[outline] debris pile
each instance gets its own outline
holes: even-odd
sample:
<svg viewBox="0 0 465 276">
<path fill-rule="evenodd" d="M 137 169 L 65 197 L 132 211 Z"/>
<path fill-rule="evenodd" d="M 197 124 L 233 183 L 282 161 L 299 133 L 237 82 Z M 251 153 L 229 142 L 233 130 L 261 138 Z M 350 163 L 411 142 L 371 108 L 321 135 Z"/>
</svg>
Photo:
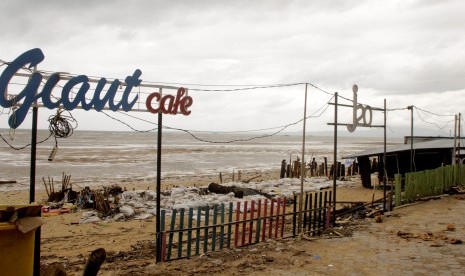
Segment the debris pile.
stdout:
<svg viewBox="0 0 465 276">
<path fill-rule="evenodd" d="M 113 220 L 118 221 L 132 219 L 144 220 L 152 218 L 156 212 L 156 192 L 151 190 L 138 190 L 128 191 L 117 184 L 98 190 L 94 190 L 86 187 L 79 192 L 73 191 L 70 181 L 71 177 L 63 174 L 62 189 L 58 192 L 54 191 L 53 179 L 49 179 L 49 184 L 43 178 L 48 194 L 48 206 L 44 206 L 44 212 L 65 212 L 71 208 L 94 209 L 84 213 L 80 223 L 96 222 L 102 220 Z M 292 199 L 295 193 L 300 192 L 301 180 L 297 179 L 287 178 L 260 182 L 233 182 L 222 184 L 211 183 L 208 187 L 176 187 L 160 195 L 160 208 L 166 211 L 166 215 L 170 216 L 173 209 L 185 209 L 194 208 L 194 218 L 199 206 L 202 210 L 220 205 L 238 202 L 271 198 L 278 196 Z M 305 178 L 304 185 L 304 192 L 316 191 L 332 187 L 333 182 L 324 177 Z M 336 185 L 355 185 L 355 182 L 345 181 L 338 181 Z M 247 210 L 242 210 L 244 204 L 240 204 L 241 212 L 247 212 L 252 207 L 248 205 Z M 51 196 L 55 193 L 59 196 Z M 236 208 L 236 203 L 232 209 Z"/>
</svg>

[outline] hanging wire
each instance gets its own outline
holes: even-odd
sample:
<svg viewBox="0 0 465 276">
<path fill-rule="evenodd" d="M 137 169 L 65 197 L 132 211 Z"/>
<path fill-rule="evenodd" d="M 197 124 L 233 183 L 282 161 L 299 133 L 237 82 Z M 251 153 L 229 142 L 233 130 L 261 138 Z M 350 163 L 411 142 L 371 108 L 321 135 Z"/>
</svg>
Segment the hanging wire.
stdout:
<svg viewBox="0 0 465 276">
<path fill-rule="evenodd" d="M 11 148 L 15 150 L 22 150 L 32 145 L 30 143 L 24 146 L 20 147 L 16 147 L 14 146 L 9 142 L 0 134 L 0 138 Z M 48 137 L 43 140 L 36 143 L 36 144 L 40 144 L 45 142 L 51 138 L 53 134 L 51 132 Z"/>
<path fill-rule="evenodd" d="M 286 129 L 303 121 L 304 119 L 299 120 L 285 125 L 275 127 L 242 131 L 201 131 L 191 130 L 173 127 L 167 126 L 162 126 L 164 129 L 180 131 L 188 134 L 198 141 L 215 144 L 225 144 L 237 142 L 245 142 L 253 140 L 265 138 L 274 136 L 282 132 Z M 248 138 L 236 139 L 225 141 L 214 141 L 201 138 L 194 134 L 194 132 L 205 133 L 236 133 L 253 132 L 269 130 L 273 130 L 274 129 L 279 129 L 271 134 L 265 134 Z M 310 115 L 305 118 L 317 118 L 322 116 L 328 108 L 330 106 L 329 102 L 334 96 L 328 100 L 328 102 L 321 106 L 317 109 Z M 100 112 L 110 118 L 125 125 L 131 129 L 137 132 L 141 132 L 145 133 L 154 131 L 158 129 L 158 126 L 155 128 L 147 130 L 140 130 L 136 129 L 129 124 L 119 119 L 112 116 L 105 112 L 102 111 Z M 138 120 L 140 120 L 152 124 L 157 125 L 156 123 L 134 116 L 130 115 L 126 113 L 120 112 L 122 114 Z"/>
<path fill-rule="evenodd" d="M 49 122 L 49 136 L 43 140 L 36 143 L 36 144 L 40 144 L 45 142 L 54 136 L 55 140 L 55 144 L 57 145 L 57 138 L 67 138 L 71 136 L 73 132 L 77 127 L 77 122 L 74 118 L 69 111 L 67 111 L 69 115 L 63 115 L 64 110 L 60 110 L 54 115 L 50 116 L 48 120 Z M 24 146 L 18 147 L 14 146 L 6 139 L 0 134 L 0 138 L 11 148 L 15 150 L 22 150 L 32 145 L 31 143 Z"/>
<path fill-rule="evenodd" d="M 443 122 L 444 124 L 445 125 L 441 126 L 436 123 L 427 121 L 427 120 L 423 118 L 418 109 L 415 109 L 416 112 L 421 121 L 422 121 L 428 124 L 436 126 L 437 128 L 442 130 L 446 128 L 450 123 L 454 121 L 454 119 L 450 121 Z"/>
<path fill-rule="evenodd" d="M 49 130 L 55 138 L 67 138 L 71 136 L 78 125 L 77 121 L 72 115 L 69 111 L 59 109 L 55 115 L 50 116 L 48 120 L 49 124 Z M 67 115 L 62 114 L 66 111 L 69 114 Z"/>
</svg>

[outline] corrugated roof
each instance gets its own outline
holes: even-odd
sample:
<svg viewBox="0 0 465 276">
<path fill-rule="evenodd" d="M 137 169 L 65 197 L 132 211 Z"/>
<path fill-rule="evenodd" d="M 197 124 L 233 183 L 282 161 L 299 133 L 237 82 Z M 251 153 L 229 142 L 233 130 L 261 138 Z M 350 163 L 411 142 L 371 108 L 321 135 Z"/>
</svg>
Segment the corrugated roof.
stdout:
<svg viewBox="0 0 465 276">
<path fill-rule="evenodd" d="M 439 149 L 453 149 L 454 145 L 454 139 L 440 139 L 436 140 L 427 141 L 423 142 L 413 143 L 413 150 Z M 343 159 L 354 158 L 362 156 L 372 156 L 379 155 L 384 153 L 384 146 L 379 148 L 375 148 L 366 150 L 361 152 L 348 155 L 342 157 Z M 387 146 L 386 151 L 388 154 L 393 153 L 405 151 L 410 151 L 411 147 L 410 143 L 406 144 L 391 146 Z M 465 139 L 460 139 L 461 147 L 465 146 Z"/>
</svg>

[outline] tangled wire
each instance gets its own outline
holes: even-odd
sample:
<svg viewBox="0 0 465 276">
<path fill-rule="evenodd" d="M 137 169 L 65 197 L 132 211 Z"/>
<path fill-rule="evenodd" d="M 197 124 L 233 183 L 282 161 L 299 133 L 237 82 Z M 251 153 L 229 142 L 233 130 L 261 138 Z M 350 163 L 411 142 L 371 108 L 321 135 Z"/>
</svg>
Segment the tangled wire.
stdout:
<svg viewBox="0 0 465 276">
<path fill-rule="evenodd" d="M 54 115 L 50 116 L 48 120 L 49 122 L 49 129 L 50 133 L 52 133 L 55 138 L 66 138 L 70 137 L 73 133 L 74 129 L 78 128 L 77 127 L 77 120 L 73 117 L 69 111 L 67 111 L 69 115 L 63 115 L 64 110 L 58 110 L 56 115 Z"/>
</svg>

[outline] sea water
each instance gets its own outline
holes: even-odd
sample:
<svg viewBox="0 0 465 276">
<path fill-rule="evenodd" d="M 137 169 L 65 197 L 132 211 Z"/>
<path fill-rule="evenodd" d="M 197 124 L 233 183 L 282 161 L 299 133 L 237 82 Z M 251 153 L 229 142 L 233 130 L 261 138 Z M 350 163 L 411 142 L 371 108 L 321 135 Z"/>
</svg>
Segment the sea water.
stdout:
<svg viewBox="0 0 465 276">
<path fill-rule="evenodd" d="M 73 183 L 85 185 L 92 184 L 109 184 L 123 180 L 148 180 L 156 178 L 157 164 L 157 133 L 82 131 L 75 131 L 71 137 L 55 139 L 51 137 L 47 140 L 37 145 L 36 166 L 36 183 L 42 183 L 41 177 L 52 177 L 56 180 L 60 180 L 63 173 L 72 176 Z M 280 134 L 267 137 L 262 133 L 247 134 L 215 133 L 190 133 L 171 131 L 164 131 L 162 136 L 161 159 L 161 177 L 230 173 L 236 171 L 279 169 L 284 158 L 287 162 L 302 157 L 302 134 Z M 21 150 L 15 150 L 0 139 L 0 180 L 15 180 L 16 184 L 0 184 L 0 191 L 15 189 L 29 189 L 31 146 Z M 334 148 L 334 138 L 330 136 L 315 136 L 307 135 L 305 146 L 305 158 L 307 162 L 313 158 L 320 164 L 326 156 L 332 164 Z M 374 147 L 382 147 L 384 138 L 376 137 L 371 138 L 357 137 L 339 137 L 337 154 L 338 158 Z M 31 130 L 18 130 L 13 133 L 6 130 L 0 130 L 1 135 L 14 147 L 21 147 L 31 143 Z M 44 141 L 49 135 L 49 130 L 38 130 L 38 142 Z M 53 161 L 47 160 L 55 144 L 58 148 Z"/>
</svg>

